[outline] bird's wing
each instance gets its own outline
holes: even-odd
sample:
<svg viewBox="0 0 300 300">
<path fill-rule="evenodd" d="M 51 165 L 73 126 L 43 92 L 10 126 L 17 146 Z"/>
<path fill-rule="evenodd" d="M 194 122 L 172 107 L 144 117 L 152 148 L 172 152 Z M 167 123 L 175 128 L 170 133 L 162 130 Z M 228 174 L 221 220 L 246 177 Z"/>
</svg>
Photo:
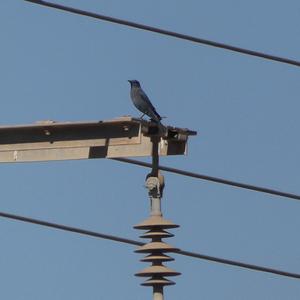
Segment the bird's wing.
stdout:
<svg viewBox="0 0 300 300">
<path fill-rule="evenodd" d="M 155 108 L 152 104 L 145 92 L 141 89 L 140 90 L 140 94 L 143 99 L 154 113 L 155 114 L 156 114 L 159 119 L 161 119 L 160 115 L 157 112 Z"/>
</svg>

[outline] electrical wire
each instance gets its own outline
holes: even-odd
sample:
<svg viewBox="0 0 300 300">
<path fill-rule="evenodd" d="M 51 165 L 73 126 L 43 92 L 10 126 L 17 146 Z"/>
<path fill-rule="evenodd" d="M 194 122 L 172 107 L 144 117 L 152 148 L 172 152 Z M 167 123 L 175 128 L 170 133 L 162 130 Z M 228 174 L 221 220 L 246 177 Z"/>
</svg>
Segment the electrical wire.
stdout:
<svg viewBox="0 0 300 300">
<path fill-rule="evenodd" d="M 48 227 L 80 234 L 105 239 L 137 246 L 141 246 L 145 244 L 144 243 L 134 240 L 124 238 L 113 235 L 110 235 L 88 230 L 55 223 L 44 221 L 39 219 L 35 219 L 18 215 L 2 212 L 0 212 L 0 217 L 6 218 Z M 262 272 L 269 273 L 292 278 L 300 279 L 300 274 L 288 272 L 280 270 L 251 264 L 220 258 L 182 250 L 179 250 L 175 253 L 182 255 L 199 259 L 211 261 L 218 263 L 249 269 Z"/>
<path fill-rule="evenodd" d="M 159 165 L 159 169 L 165 171 L 177 174 L 195 178 L 199 179 L 213 182 L 236 187 L 255 191 L 269 194 L 288 198 L 298 200 L 300 200 L 300 195 L 284 192 L 276 190 L 243 183 L 233 181 L 225 179 L 210 176 L 178 169 L 170 167 Z M 137 160 L 130 159 L 124 158 L 111 158 L 111 160 L 132 164 L 140 166 L 152 168 L 152 164 L 145 162 Z"/>
<path fill-rule="evenodd" d="M 300 67 L 300 62 L 292 59 L 277 56 L 247 49 L 213 41 L 193 36 L 167 30 L 134 22 L 126 20 L 103 15 L 74 8 L 58 4 L 45 1 L 37 0 L 23 0 L 25 1 L 65 11 L 76 14 L 81 15 L 114 23 L 135 28 L 160 34 L 174 37 L 180 39 L 189 41 L 210 46 L 244 54 L 253 56 L 265 59 L 279 62 L 296 66 Z"/>
</svg>

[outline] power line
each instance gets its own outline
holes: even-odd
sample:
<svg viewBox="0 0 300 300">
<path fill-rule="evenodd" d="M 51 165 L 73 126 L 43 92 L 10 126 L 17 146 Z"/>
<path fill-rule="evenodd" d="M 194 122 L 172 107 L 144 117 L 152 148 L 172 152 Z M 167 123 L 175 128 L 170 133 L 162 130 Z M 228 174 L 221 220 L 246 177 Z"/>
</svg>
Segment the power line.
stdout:
<svg viewBox="0 0 300 300">
<path fill-rule="evenodd" d="M 232 186 L 236 187 L 255 191 L 269 194 L 288 198 L 293 199 L 300 200 L 300 196 L 295 194 L 289 193 L 263 187 L 237 182 L 225 179 L 210 176 L 178 169 L 170 167 L 160 165 L 159 168 L 161 170 L 177 174 L 195 178 L 204 180 Z M 153 164 L 136 160 L 124 158 L 112 158 L 112 160 L 128 163 L 151 168 Z"/>
<path fill-rule="evenodd" d="M 57 229 L 94 237 L 101 238 L 114 241 L 133 245 L 138 246 L 144 245 L 144 243 L 137 241 L 120 237 L 114 235 L 110 235 L 88 230 L 55 223 L 44 221 L 39 219 L 35 219 L 13 214 L 2 212 L 0 212 L 0 217 L 16 220 Z M 249 269 L 262 272 L 270 273 L 282 276 L 293 278 L 300 279 L 300 274 L 288 272 L 276 269 L 245 263 L 211 256 L 205 255 L 198 253 L 181 250 L 175 252 L 181 255 L 211 261 L 218 263 Z"/>
<path fill-rule="evenodd" d="M 223 43 L 221 43 L 180 33 L 167 30 L 130 21 L 99 14 L 78 9 L 62 5 L 39 0 L 25 0 L 25 1 L 65 11 L 76 14 L 81 15 L 114 23 L 135 28 L 173 37 L 193 42 L 210 46 L 244 54 L 262 58 L 283 63 L 292 65 L 300 67 L 300 62 L 292 59 L 277 56 L 268 54 L 261 52 L 238 47 Z"/>
<path fill-rule="evenodd" d="M 220 258 L 215 257 L 186 251 L 182 250 L 179 253 L 179 254 L 188 256 L 201 259 L 229 265 L 236 266 L 240 267 L 257 271 L 265 272 L 288 277 L 296 278 L 300 279 L 299 274 L 283 271 L 276 269 L 265 267 L 255 265 L 241 262 L 237 261 Z"/>
<path fill-rule="evenodd" d="M 101 233 L 74 227 L 64 225 L 45 221 L 38 219 L 31 218 L 13 214 L 2 212 L 0 212 L 0 217 L 7 218 L 24 222 L 48 227 L 57 229 L 76 233 L 90 236 L 105 239 L 128 244 L 139 246 L 143 245 L 143 243 L 136 241 L 111 235 L 109 235 Z"/>
</svg>

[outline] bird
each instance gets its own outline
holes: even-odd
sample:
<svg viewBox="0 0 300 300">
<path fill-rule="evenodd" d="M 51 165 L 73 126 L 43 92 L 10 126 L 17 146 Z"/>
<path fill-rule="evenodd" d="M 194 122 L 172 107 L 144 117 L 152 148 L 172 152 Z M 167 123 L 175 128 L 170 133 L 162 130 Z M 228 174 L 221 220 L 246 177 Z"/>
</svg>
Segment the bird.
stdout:
<svg viewBox="0 0 300 300">
<path fill-rule="evenodd" d="M 131 86 L 130 95 L 131 98 L 133 103 L 137 109 L 143 113 L 141 117 L 142 119 L 144 115 L 150 116 L 151 121 L 161 124 L 160 122 L 162 118 L 157 112 L 155 108 L 152 104 L 148 97 L 141 87 L 139 81 L 135 80 L 128 80 Z"/>
</svg>

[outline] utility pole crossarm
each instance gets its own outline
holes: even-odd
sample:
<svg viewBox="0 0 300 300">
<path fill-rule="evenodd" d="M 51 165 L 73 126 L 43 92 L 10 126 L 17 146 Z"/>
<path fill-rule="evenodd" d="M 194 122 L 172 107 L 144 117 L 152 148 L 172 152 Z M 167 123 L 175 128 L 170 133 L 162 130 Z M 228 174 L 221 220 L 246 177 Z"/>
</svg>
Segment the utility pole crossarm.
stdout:
<svg viewBox="0 0 300 300">
<path fill-rule="evenodd" d="M 152 144 L 150 136 L 157 127 L 151 122 L 130 117 L 121 117 L 111 120 L 105 121 L 83 122 L 68 122 L 42 121 L 34 124 L 26 125 L 0 126 L 0 162 L 25 162 L 78 159 L 109 158 L 124 157 L 147 156 L 151 156 L 152 152 Z M 188 136 L 197 134 L 196 132 L 184 129 L 167 126 L 164 135 L 160 140 L 159 147 L 159 155 L 181 155 L 186 153 L 186 149 Z"/>
</svg>

